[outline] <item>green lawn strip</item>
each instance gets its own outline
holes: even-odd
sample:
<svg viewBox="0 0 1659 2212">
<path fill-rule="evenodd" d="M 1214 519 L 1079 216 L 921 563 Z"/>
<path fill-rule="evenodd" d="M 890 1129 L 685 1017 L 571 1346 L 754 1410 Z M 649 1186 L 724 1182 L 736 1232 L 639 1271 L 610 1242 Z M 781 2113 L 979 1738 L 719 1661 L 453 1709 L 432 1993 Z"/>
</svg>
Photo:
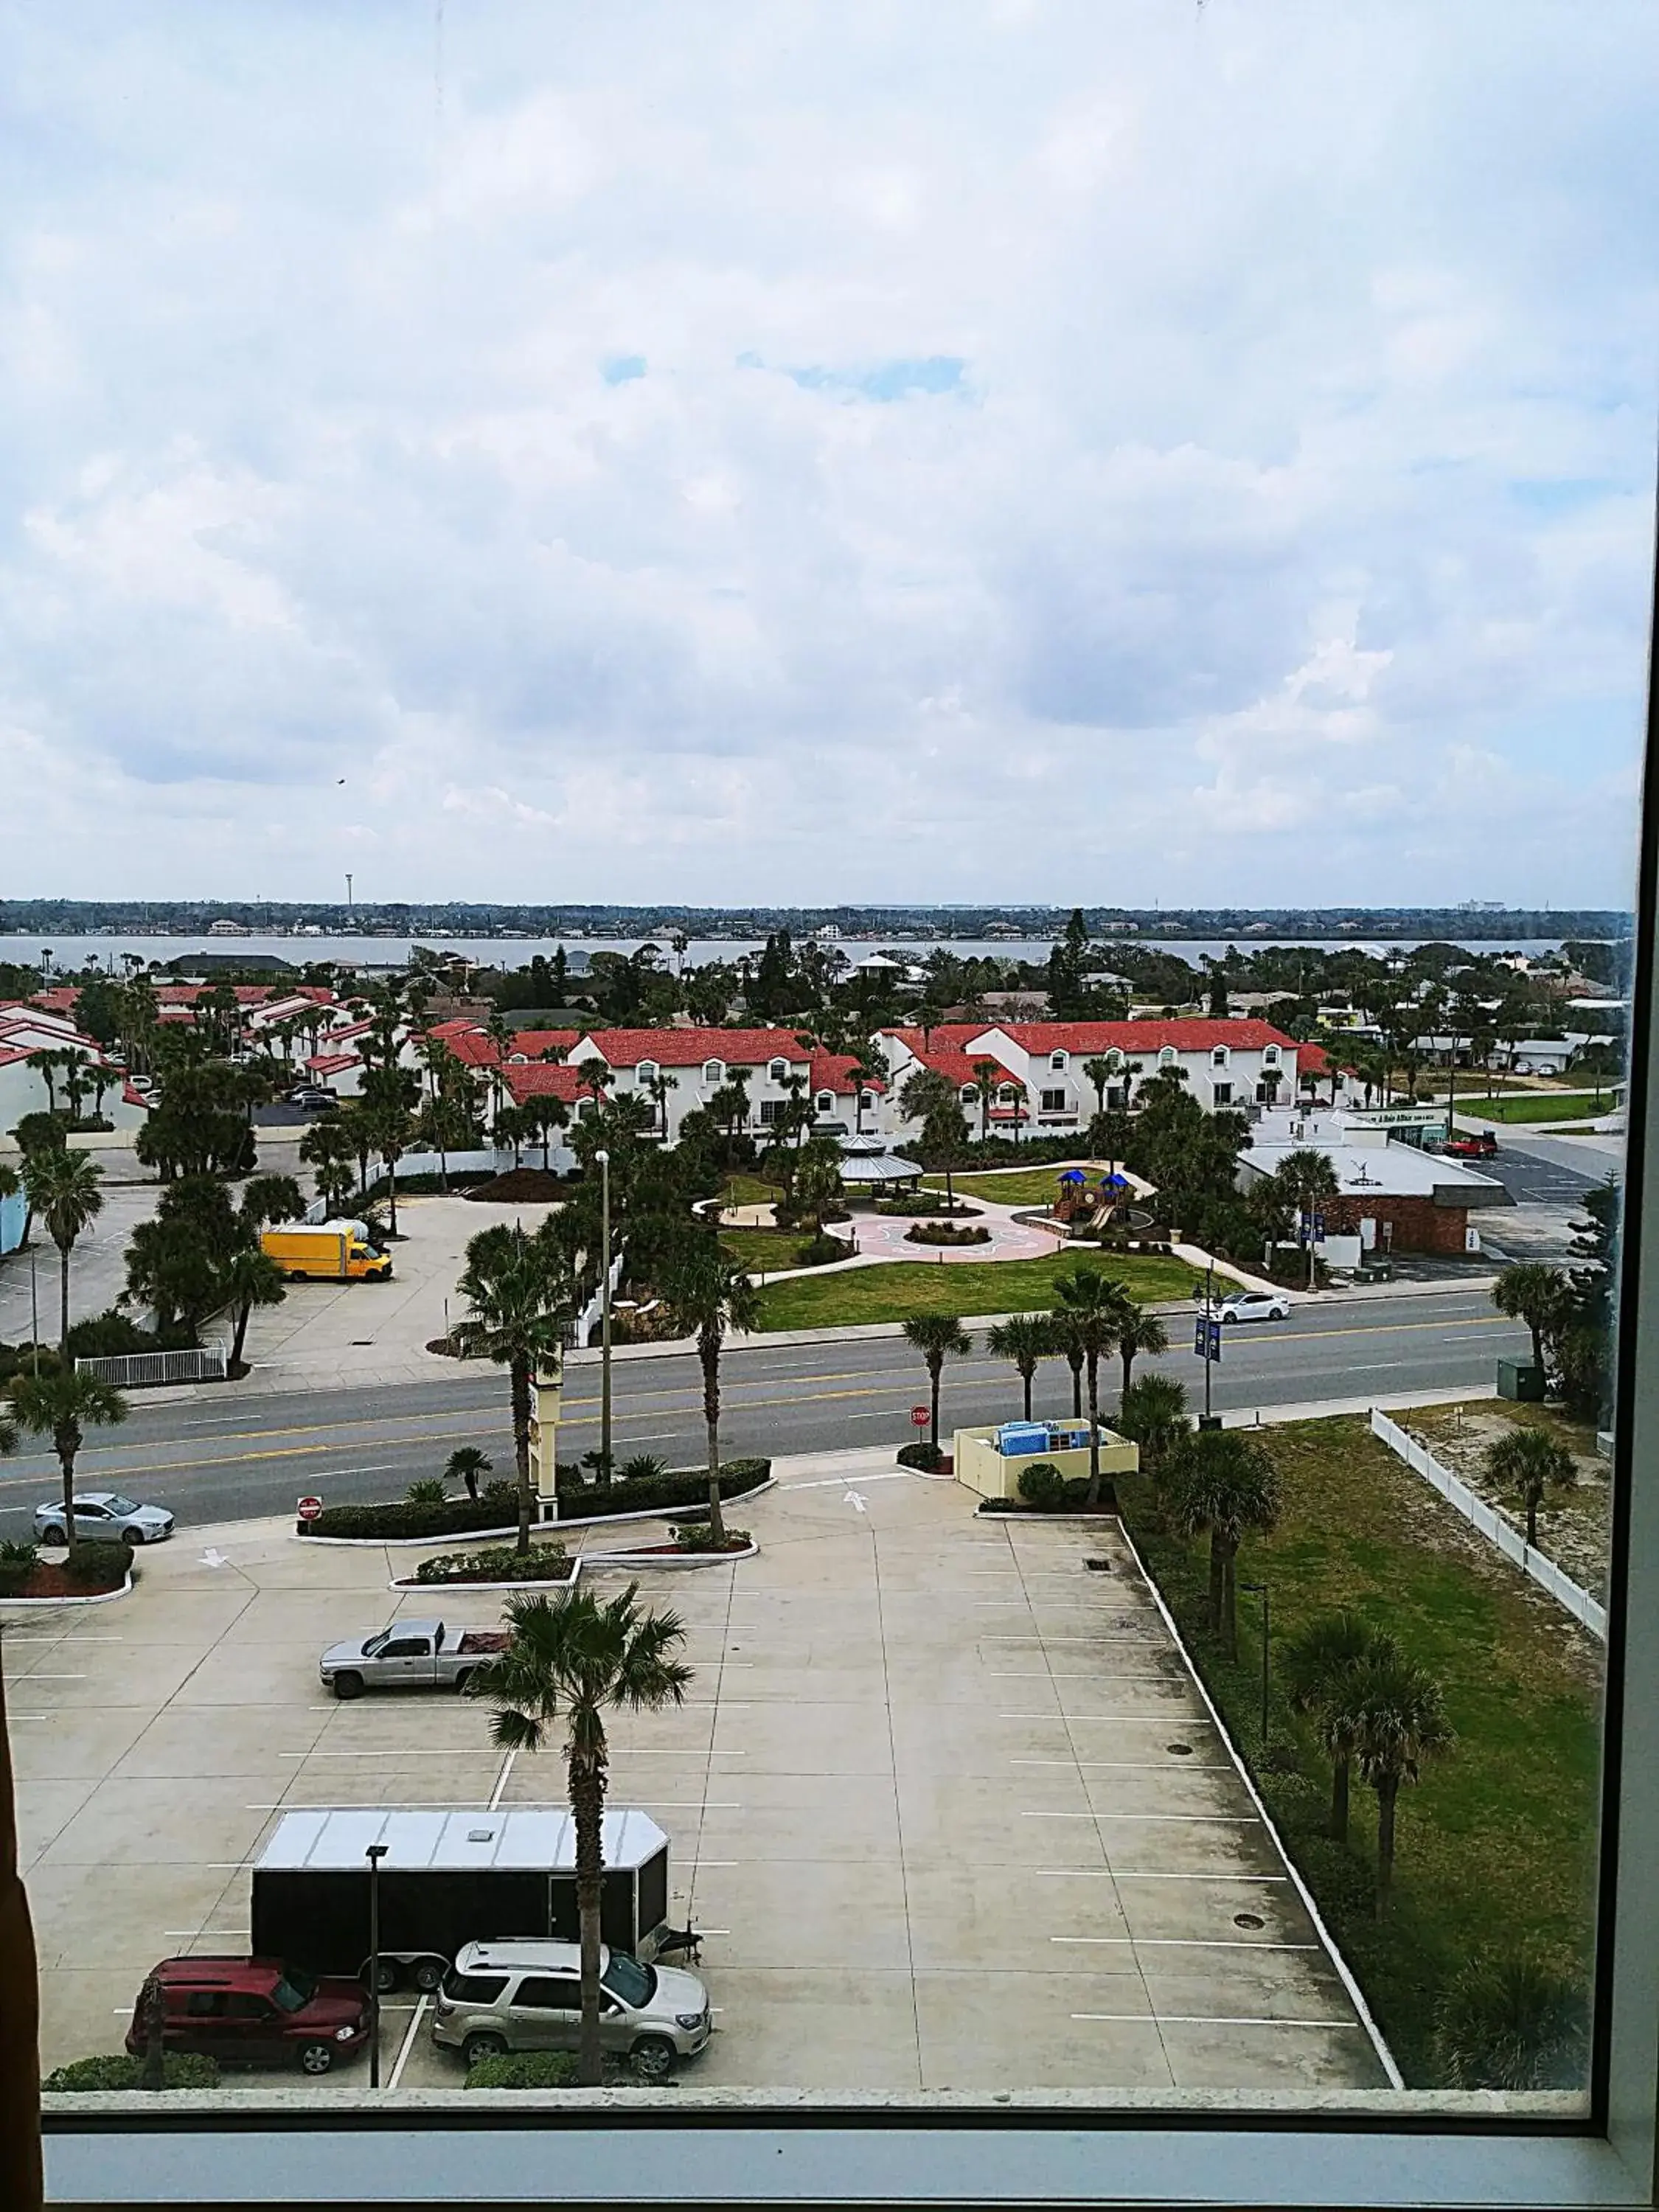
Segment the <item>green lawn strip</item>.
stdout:
<svg viewBox="0 0 1659 2212">
<path fill-rule="evenodd" d="M 726 1228 L 719 1232 L 720 1243 L 752 1274 L 791 1269 L 803 1264 L 799 1256 L 811 1238 L 799 1232 L 756 1229 Z"/>
<path fill-rule="evenodd" d="M 781 1330 L 897 1321 L 921 1313 L 965 1315 L 1046 1310 L 1054 1303 L 1054 1279 L 1079 1265 L 1091 1265 L 1126 1284 L 1137 1301 L 1146 1304 L 1187 1298 L 1196 1279 L 1191 1267 L 1172 1258 L 1103 1253 L 1085 1249 L 1061 1255 L 996 1262 L 896 1262 L 764 1286 L 760 1294 L 762 1329 Z"/>
<path fill-rule="evenodd" d="M 1599 1104 L 1595 1092 L 1568 1093 L 1517 1093 L 1494 1098 L 1459 1097 L 1455 1109 L 1475 1117 L 1510 1124 L 1522 1124 L 1593 1120 L 1614 1111 L 1619 1103 L 1619 1093 L 1610 1085 L 1601 1092 Z"/>
<path fill-rule="evenodd" d="M 782 1194 L 781 1186 L 767 1182 L 757 1176 L 738 1170 L 729 1175 L 720 1197 L 721 1205 L 726 1207 L 774 1204 Z"/>
<path fill-rule="evenodd" d="M 1240 1594 L 1240 1661 L 1227 1662 L 1206 1631 L 1206 1541 L 1186 1545 L 1161 1530 L 1151 1482 L 1142 1476 L 1117 1479 L 1123 1516 L 1335 1941 L 1352 1969 L 1409 2086 L 1432 2086 L 1431 2041 L 1434 2003 L 1448 1977 L 1481 1948 L 1534 1947 L 1564 1967 L 1587 1975 L 1593 1924 L 1593 1880 L 1598 1814 L 1600 1651 L 1558 1607 L 1495 1553 L 1354 1418 L 1264 1429 L 1284 1489 L 1284 1516 L 1271 1538 L 1247 1540 L 1238 1563 L 1239 1580 L 1268 1582 L 1275 1646 L 1318 1613 L 1348 1607 L 1389 1631 L 1441 1681 L 1458 1743 L 1401 1795 L 1395 1901 L 1388 1921 L 1374 1918 L 1375 1797 L 1355 1777 L 1352 1841 L 1346 1850 L 1325 1835 L 1330 1774 L 1308 1727 L 1273 1690 L 1268 1741 L 1297 1754 L 1298 1771 L 1264 1771 L 1260 1756 L 1260 1616 L 1255 1598 Z"/>
<path fill-rule="evenodd" d="M 953 1177 L 954 1191 L 959 1195 L 1016 1206 L 1047 1206 L 1060 1194 L 1061 1168 L 1054 1166 L 973 1175 L 958 1175 Z M 933 1174 L 924 1178 L 923 1188 L 943 1191 L 945 1179 Z"/>
</svg>

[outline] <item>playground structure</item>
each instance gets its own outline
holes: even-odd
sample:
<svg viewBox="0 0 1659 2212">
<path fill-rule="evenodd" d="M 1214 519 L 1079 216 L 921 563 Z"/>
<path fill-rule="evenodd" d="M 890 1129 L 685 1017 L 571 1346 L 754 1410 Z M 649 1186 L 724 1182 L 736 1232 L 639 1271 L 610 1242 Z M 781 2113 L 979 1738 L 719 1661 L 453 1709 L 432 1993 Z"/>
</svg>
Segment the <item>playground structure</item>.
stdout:
<svg viewBox="0 0 1659 2212">
<path fill-rule="evenodd" d="M 1108 1172 L 1067 1167 L 1059 1176 L 1060 1192 L 1050 1210 L 1054 1219 L 1073 1228 L 1127 1225 L 1130 1217 L 1128 1203 L 1132 1188 L 1126 1177 L 1115 1170 Z"/>
</svg>

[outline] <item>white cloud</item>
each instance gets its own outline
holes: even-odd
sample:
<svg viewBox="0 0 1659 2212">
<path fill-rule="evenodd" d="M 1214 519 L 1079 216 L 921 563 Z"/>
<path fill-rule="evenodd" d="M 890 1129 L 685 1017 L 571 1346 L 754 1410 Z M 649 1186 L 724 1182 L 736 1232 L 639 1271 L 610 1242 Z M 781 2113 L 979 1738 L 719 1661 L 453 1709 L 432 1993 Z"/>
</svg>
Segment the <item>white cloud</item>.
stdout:
<svg viewBox="0 0 1659 2212">
<path fill-rule="evenodd" d="M 0 526 L 0 777 L 37 812 L 9 889 L 314 895 L 352 863 L 364 896 L 1000 897 L 1625 898 L 1651 556 L 1656 275 L 1651 48 L 1635 0 L 1608 0 L 1594 23 L 1528 1 L 1316 15 L 1290 3 L 1152 10 L 1114 0 L 969 1 L 942 40 L 927 12 L 741 1 L 710 17 L 652 3 L 554 18 L 526 0 L 447 15 L 442 58 L 406 15 L 190 6 L 143 26 L 106 0 L 108 35 L 15 10 L 0 33 L 7 300 L 0 334 L 9 526 Z"/>
</svg>

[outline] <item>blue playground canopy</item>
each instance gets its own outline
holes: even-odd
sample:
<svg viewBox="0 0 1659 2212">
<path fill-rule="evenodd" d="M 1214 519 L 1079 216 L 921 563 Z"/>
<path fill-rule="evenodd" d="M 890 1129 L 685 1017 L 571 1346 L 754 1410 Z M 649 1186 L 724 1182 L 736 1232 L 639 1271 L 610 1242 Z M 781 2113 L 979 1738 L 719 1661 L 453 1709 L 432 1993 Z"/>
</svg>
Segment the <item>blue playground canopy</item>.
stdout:
<svg viewBox="0 0 1659 2212">
<path fill-rule="evenodd" d="M 1086 1178 L 1083 1170 L 1073 1168 L 1063 1170 L 1059 1179 L 1063 1182 L 1073 1183 L 1083 1183 Z"/>
</svg>

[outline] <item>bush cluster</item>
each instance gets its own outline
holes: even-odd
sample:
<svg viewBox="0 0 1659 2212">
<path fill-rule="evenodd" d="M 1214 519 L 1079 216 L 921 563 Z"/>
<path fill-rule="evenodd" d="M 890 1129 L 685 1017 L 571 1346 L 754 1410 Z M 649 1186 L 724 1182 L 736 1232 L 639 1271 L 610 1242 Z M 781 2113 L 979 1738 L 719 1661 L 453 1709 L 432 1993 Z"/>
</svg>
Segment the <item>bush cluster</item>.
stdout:
<svg viewBox="0 0 1659 2212">
<path fill-rule="evenodd" d="M 514 1483 L 497 1481 L 486 1486 L 477 1501 L 463 1497 L 438 1503 L 405 1500 L 383 1504 L 349 1504 L 325 1509 L 315 1522 L 298 1524 L 301 1534 L 375 1539 L 436 1537 L 501 1528 L 517 1521 L 518 1495 Z M 574 1480 L 576 1469 L 561 1466 L 559 1478 Z"/>
<path fill-rule="evenodd" d="M 984 1244 L 991 1241 L 991 1231 L 986 1227 L 955 1224 L 948 1220 L 930 1219 L 916 1223 L 906 1233 L 906 1241 L 940 1247 L 956 1247 Z"/>
<path fill-rule="evenodd" d="M 851 1247 L 848 1242 L 828 1234 L 818 1234 L 809 1239 L 797 1249 L 794 1257 L 794 1265 L 805 1267 L 817 1267 L 844 1260 L 850 1255 Z"/>
<path fill-rule="evenodd" d="M 42 2091 L 55 2093 L 85 2093 L 129 2091 L 141 2088 L 143 2058 L 119 2053 L 85 2057 L 58 2068 L 42 2081 Z M 220 2085 L 219 2063 L 209 2055 L 169 2051 L 163 2057 L 163 2087 L 168 2090 L 211 2089 Z"/>
<path fill-rule="evenodd" d="M 468 2089 L 499 2089 L 515 2090 L 557 2089 L 576 2086 L 580 2065 L 576 2053 L 559 2050 L 499 2054 L 481 2058 L 470 2069 L 464 2086 Z"/>
<path fill-rule="evenodd" d="M 74 1323 L 69 1334 L 71 1358 L 94 1358 L 189 1347 L 191 1340 L 186 1331 L 155 1332 L 140 1327 L 114 1309 Z M 15 1344 L 0 1344 L 0 1383 L 33 1370 L 37 1347 L 27 1341 Z M 41 1374 L 56 1373 L 59 1364 L 58 1346 L 43 1343 L 39 1347 L 39 1364 Z"/>
<path fill-rule="evenodd" d="M 91 1592 L 118 1589 L 125 1583 L 133 1556 L 123 1541 L 81 1540 L 60 1565 L 67 1578 L 80 1588 Z"/>
<path fill-rule="evenodd" d="M 562 1582 L 569 1579 L 570 1564 L 564 1546 L 556 1543 L 533 1545 L 526 1555 L 510 1547 L 489 1547 L 476 1552 L 438 1555 L 420 1563 L 414 1579 L 420 1583 Z"/>
<path fill-rule="evenodd" d="M 1066 1480 L 1060 1470 L 1051 1462 L 1037 1460 L 1022 1470 L 1018 1481 L 1018 1495 L 1030 1505 L 1041 1510 L 1059 1510 L 1066 1501 Z"/>
<path fill-rule="evenodd" d="M 943 1216 L 961 1218 L 975 1217 L 981 1212 L 981 1208 L 957 1199 L 953 1206 L 945 1204 L 943 1194 L 936 1191 L 900 1193 L 876 1202 L 874 1211 L 879 1216 L 903 1218 Z"/>
<path fill-rule="evenodd" d="M 908 1443 L 899 1448 L 896 1456 L 899 1465 L 925 1472 L 936 1471 L 943 1455 L 942 1451 L 930 1442 L 925 1440 Z"/>
<path fill-rule="evenodd" d="M 681 1470 L 651 1478 L 615 1480 L 608 1486 L 561 1490 L 558 1501 L 561 1518 L 585 1518 L 595 1516 L 706 1506 L 708 1486 L 707 1470 Z M 720 1492 L 722 1501 L 744 1496 L 770 1479 L 771 1459 L 752 1456 L 723 1462 L 720 1474 Z"/>
<path fill-rule="evenodd" d="M 752 1540 L 750 1531 L 726 1526 L 723 1542 L 717 1547 L 712 1540 L 708 1522 L 678 1525 L 673 1532 L 677 1547 L 681 1552 L 695 1554 L 734 1552 L 746 1548 Z"/>
</svg>

